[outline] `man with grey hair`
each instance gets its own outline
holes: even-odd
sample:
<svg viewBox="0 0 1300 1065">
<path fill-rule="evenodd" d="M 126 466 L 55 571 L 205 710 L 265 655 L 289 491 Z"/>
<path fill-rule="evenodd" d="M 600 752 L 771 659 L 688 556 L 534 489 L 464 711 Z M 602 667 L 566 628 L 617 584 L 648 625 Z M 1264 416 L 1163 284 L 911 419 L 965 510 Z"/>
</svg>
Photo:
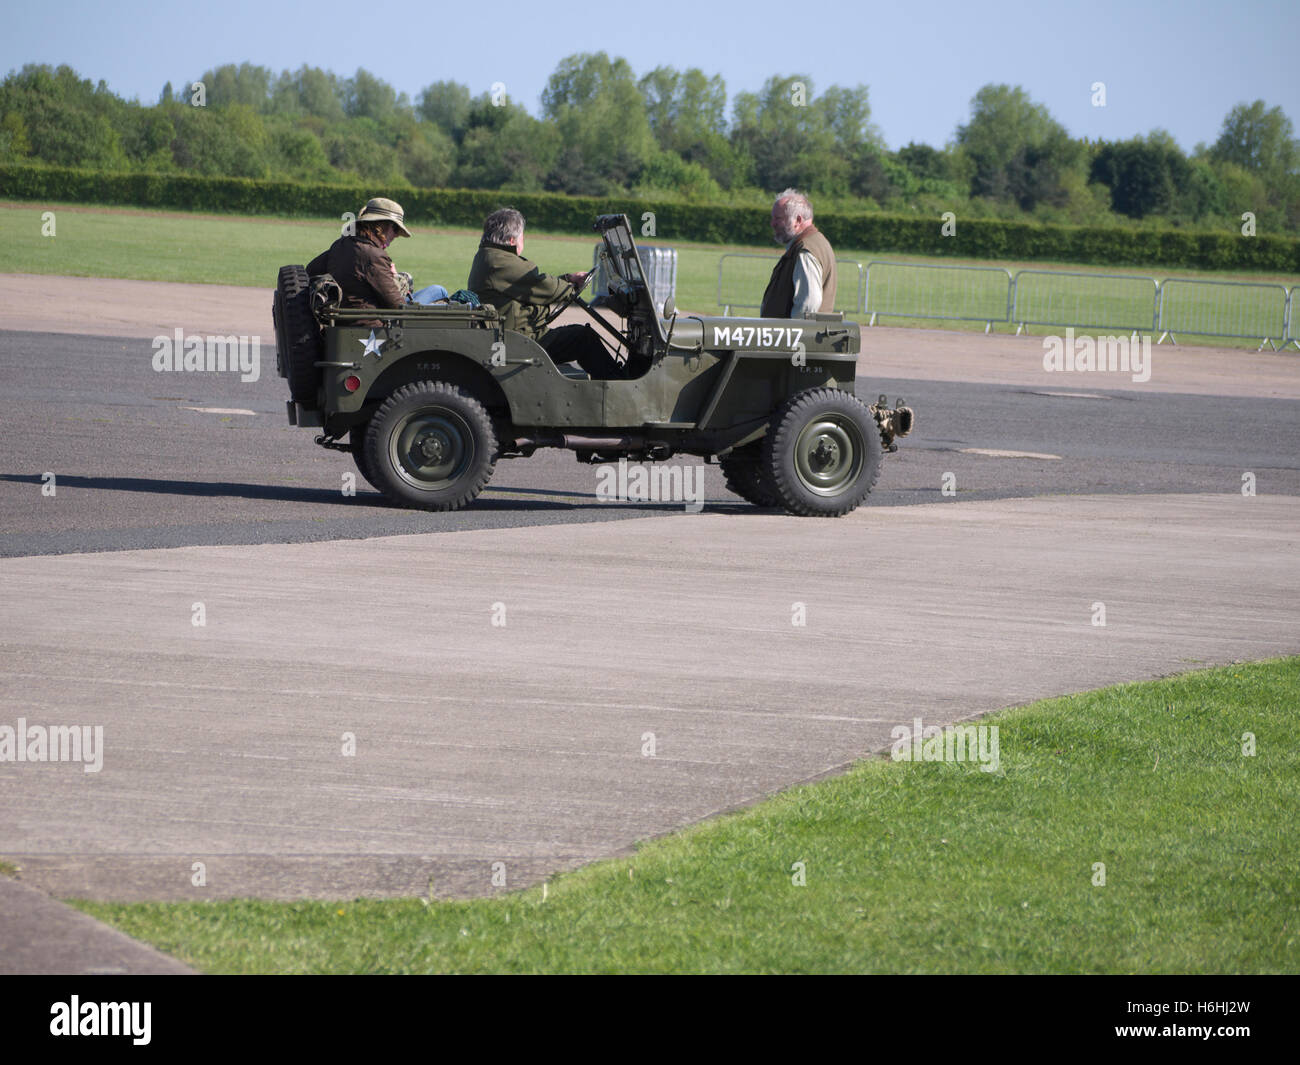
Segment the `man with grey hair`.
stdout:
<svg viewBox="0 0 1300 1065">
<path fill-rule="evenodd" d="M 554 304 L 569 299 L 581 288 L 588 275 L 582 271 L 554 277 L 543 273 L 523 255 L 525 219 L 520 212 L 512 208 L 504 208 L 490 214 L 485 220 L 481 242 L 471 267 L 467 286 L 482 302 L 497 309 L 505 327 L 530 337 L 546 350 L 556 364 L 576 362 L 594 379 L 622 378 L 626 375 L 623 364 L 611 354 L 595 331 L 584 323 L 547 330 L 545 322 Z"/>
<path fill-rule="evenodd" d="M 805 194 L 788 187 L 776 197 L 771 214 L 771 224 L 775 240 L 787 248 L 775 266 L 763 297 L 760 316 L 767 318 L 801 318 L 812 312 L 827 312 L 833 310 L 836 290 L 836 269 L 833 248 L 813 223 L 813 207 Z"/>
</svg>

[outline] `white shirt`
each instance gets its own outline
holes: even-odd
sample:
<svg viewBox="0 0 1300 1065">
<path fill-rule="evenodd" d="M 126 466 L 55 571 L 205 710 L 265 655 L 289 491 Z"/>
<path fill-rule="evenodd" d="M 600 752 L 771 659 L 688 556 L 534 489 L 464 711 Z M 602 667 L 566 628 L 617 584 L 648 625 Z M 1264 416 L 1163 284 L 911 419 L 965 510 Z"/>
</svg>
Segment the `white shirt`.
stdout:
<svg viewBox="0 0 1300 1065">
<path fill-rule="evenodd" d="M 794 287 L 794 297 L 790 314 L 791 318 L 803 318 L 806 313 L 817 312 L 820 308 L 823 296 L 823 278 L 820 264 L 813 254 L 805 248 L 797 258 L 793 277 Z M 787 245 L 787 251 L 793 242 Z"/>
</svg>

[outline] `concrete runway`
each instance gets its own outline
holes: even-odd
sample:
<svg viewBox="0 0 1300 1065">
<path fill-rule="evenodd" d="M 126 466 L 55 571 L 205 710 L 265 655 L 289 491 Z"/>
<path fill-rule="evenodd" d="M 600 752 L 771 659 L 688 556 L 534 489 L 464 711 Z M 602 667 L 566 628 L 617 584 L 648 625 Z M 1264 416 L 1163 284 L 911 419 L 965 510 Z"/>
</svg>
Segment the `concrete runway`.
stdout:
<svg viewBox="0 0 1300 1065">
<path fill-rule="evenodd" d="M 938 724 L 1054 694 L 1300 650 L 1300 498 L 1221 496 L 1094 496 L 865 509 L 836 522 L 710 514 L 321 543 L 190 548 L 6 559 L 0 566 L 7 604 L 0 625 L 0 674 L 8 720 L 103 727 L 103 769 L 89 773 L 79 764 L 7 765 L 0 775 L 0 853 L 53 894 L 115 899 L 414 895 L 433 878 L 437 895 L 490 894 L 492 862 L 504 862 L 514 888 L 835 769 L 888 745 L 890 727 L 917 717 Z M 193 862 L 205 863 L 206 885 L 191 885 Z M 1092 625 L 1095 602 L 1106 604 L 1106 627 Z M 204 627 L 193 626 L 194 603 L 203 603 Z"/>
<path fill-rule="evenodd" d="M 889 459 L 873 502 L 838 522 L 764 513 L 727 497 L 717 477 L 702 515 L 594 503 L 594 472 L 560 456 L 503 464 L 480 505 L 458 516 L 415 515 L 337 490 L 348 463 L 282 422 L 282 385 L 270 366 L 255 384 L 188 374 L 162 381 L 148 369 L 149 341 L 15 332 L 0 334 L 0 381 L 10 399 L 10 444 L 0 475 L 0 684 L 4 724 L 102 726 L 103 768 L 91 774 L 75 763 L 0 764 L 0 857 L 21 867 L 23 882 L 58 896 L 128 899 L 351 897 L 491 894 L 492 862 L 505 862 L 509 890 L 828 772 L 885 746 L 895 722 L 945 723 L 1036 698 L 1300 649 L 1300 357 L 1182 350 L 1147 385 L 1042 372 L 1033 340 L 976 336 L 930 344 L 931 334 L 877 330 L 867 339 L 896 351 L 863 356 L 896 376 L 873 374 L 864 391 L 900 392 L 919 409 L 919 430 Z M 995 458 L 978 450 L 1025 450 L 1059 459 Z M 43 471 L 58 472 L 57 497 L 40 495 Z M 940 496 L 940 478 L 953 471 L 958 495 Z M 1241 495 L 1242 473 L 1255 473 L 1257 496 Z M 1106 603 L 1107 626 L 1092 625 L 1093 603 Z M 167 297 L 169 286 L 147 286 L 142 302 Z M 253 410 L 253 415 L 215 414 L 191 407 Z"/>
</svg>

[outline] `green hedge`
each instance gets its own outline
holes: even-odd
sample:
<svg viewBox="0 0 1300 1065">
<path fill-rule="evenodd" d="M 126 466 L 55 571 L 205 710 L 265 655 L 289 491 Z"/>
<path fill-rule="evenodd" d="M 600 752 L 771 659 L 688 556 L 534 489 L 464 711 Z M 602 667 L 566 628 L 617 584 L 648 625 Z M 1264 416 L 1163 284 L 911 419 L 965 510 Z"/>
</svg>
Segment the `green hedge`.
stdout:
<svg viewBox="0 0 1300 1065">
<path fill-rule="evenodd" d="M 409 222 L 426 225 L 477 227 L 488 213 L 507 202 L 522 211 L 533 228 L 555 232 L 588 233 L 595 214 L 627 212 L 639 234 L 643 211 L 655 212 L 656 239 L 764 246 L 772 243 L 767 213 L 747 207 L 693 205 L 614 198 L 571 197 L 556 194 L 312 184 L 233 178 L 114 173 L 31 166 L 0 166 L 0 198 L 122 205 L 250 214 L 326 217 L 354 211 L 370 196 L 389 195 L 402 201 Z M 957 218 L 955 236 L 941 236 L 940 220 L 872 214 L 858 215 L 819 214 L 818 225 L 834 245 L 877 253 L 946 256 L 986 260 L 1055 261 L 1119 266 L 1126 265 L 1291 273 L 1300 272 L 1300 239 L 1271 236 L 1244 237 L 1235 231 L 1222 233 L 1047 225 L 1016 221 Z"/>
</svg>

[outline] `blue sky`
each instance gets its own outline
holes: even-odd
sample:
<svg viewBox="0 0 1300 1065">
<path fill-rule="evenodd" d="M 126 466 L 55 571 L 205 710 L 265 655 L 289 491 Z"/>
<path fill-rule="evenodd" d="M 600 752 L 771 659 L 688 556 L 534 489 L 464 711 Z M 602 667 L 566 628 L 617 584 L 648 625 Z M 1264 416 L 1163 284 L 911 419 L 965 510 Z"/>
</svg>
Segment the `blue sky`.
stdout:
<svg viewBox="0 0 1300 1065">
<path fill-rule="evenodd" d="M 970 97 L 989 81 L 1021 85 L 1076 137 L 1117 139 L 1163 127 L 1187 150 L 1216 138 L 1225 113 L 1235 104 L 1261 98 L 1300 125 L 1300 3 L 1295 0 L 1099 0 L 1073 3 L 948 0 L 802 4 L 764 0 L 719 5 L 687 0 L 628 3 L 540 4 L 363 4 L 176 0 L 163 3 L 62 0 L 56 3 L 8 3 L 0 47 L 0 72 L 32 62 L 64 63 L 121 95 L 153 103 L 166 80 L 178 84 L 222 63 L 247 61 L 279 70 L 307 64 L 349 75 L 361 65 L 413 97 L 429 82 L 448 79 L 467 83 L 476 95 L 501 80 L 512 97 L 537 114 L 541 90 L 560 59 L 575 52 L 602 50 L 627 59 L 639 76 L 660 64 L 722 74 L 729 94 L 757 89 L 772 74 L 810 73 L 815 94 L 830 85 L 869 85 L 873 119 L 892 149 L 914 140 L 942 146 L 968 117 Z M 1093 107 L 1091 85 L 1099 80 L 1106 85 L 1106 107 Z"/>
</svg>

